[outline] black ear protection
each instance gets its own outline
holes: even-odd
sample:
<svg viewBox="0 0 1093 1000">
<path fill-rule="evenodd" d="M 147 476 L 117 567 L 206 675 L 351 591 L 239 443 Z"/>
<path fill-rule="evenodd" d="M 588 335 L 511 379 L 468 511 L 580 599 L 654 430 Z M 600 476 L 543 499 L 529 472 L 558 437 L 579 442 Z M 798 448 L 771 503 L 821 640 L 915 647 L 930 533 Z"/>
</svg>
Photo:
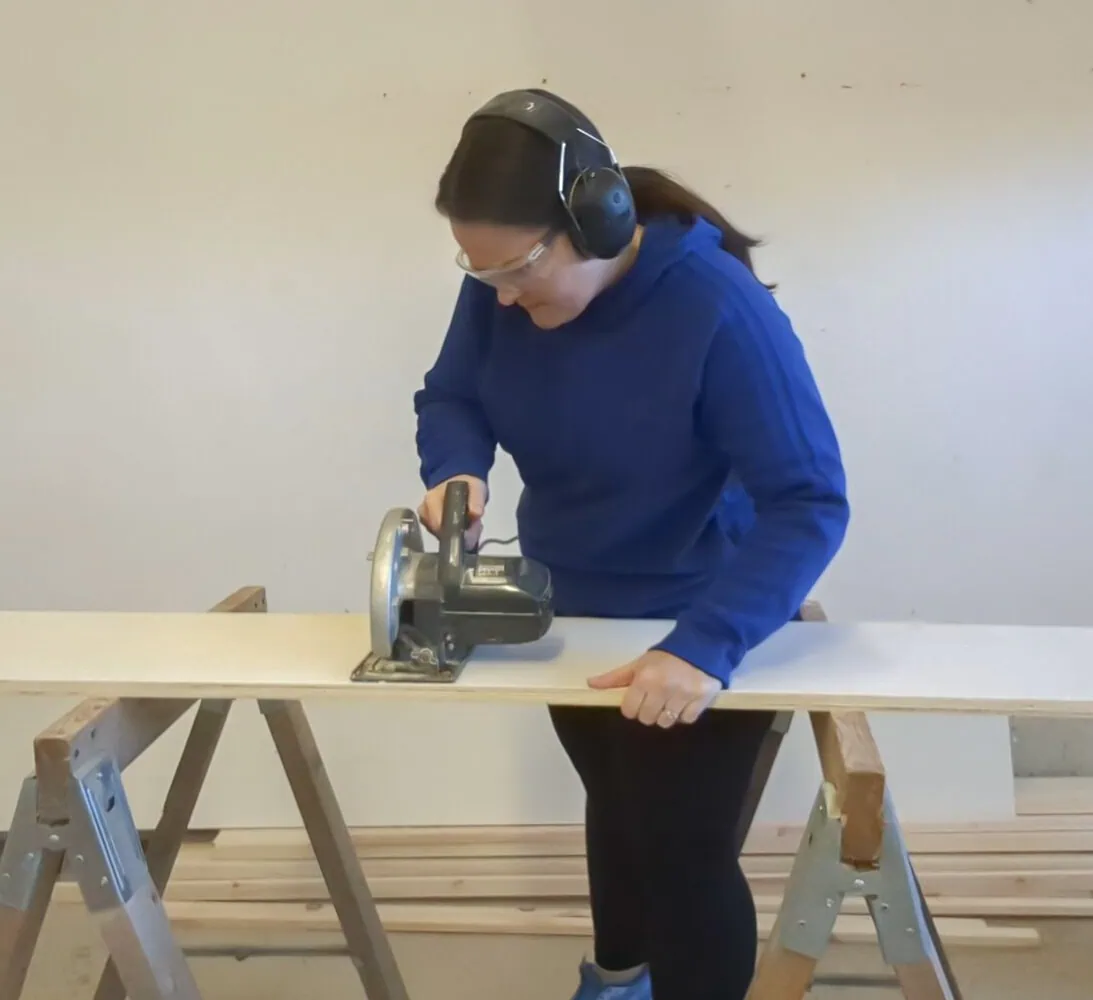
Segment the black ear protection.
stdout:
<svg viewBox="0 0 1093 1000">
<path fill-rule="evenodd" d="M 499 94 L 474 113 L 470 118 L 499 117 L 519 122 L 545 136 L 559 148 L 558 193 L 567 214 L 569 236 L 577 250 L 585 256 L 606 259 L 618 256 L 632 241 L 637 225 L 637 213 L 630 187 L 613 153 L 590 122 L 583 122 L 561 102 L 545 91 L 530 89 L 509 91 Z"/>
</svg>

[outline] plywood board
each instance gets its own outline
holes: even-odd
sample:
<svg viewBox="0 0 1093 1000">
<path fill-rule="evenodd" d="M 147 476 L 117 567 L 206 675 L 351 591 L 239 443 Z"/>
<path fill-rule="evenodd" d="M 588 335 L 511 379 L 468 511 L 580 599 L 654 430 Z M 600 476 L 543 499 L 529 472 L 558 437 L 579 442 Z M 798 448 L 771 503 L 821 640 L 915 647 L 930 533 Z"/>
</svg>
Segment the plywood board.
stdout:
<svg viewBox="0 0 1093 1000">
<path fill-rule="evenodd" d="M 369 648 L 367 619 L 364 615 L 296 614 L 234 616 L 199 613 L 9 612 L 0 614 L 0 694 L 313 699 L 434 699 L 569 704 L 618 704 L 621 692 L 589 690 L 586 678 L 632 658 L 663 637 L 664 622 L 569 619 L 558 621 L 543 640 L 519 647 L 481 647 L 456 685 L 354 684 L 348 677 Z M 751 653 L 717 705 L 724 708 L 904 710 L 1093 716 L 1093 628 L 878 623 L 874 624 L 790 624 Z"/>
</svg>

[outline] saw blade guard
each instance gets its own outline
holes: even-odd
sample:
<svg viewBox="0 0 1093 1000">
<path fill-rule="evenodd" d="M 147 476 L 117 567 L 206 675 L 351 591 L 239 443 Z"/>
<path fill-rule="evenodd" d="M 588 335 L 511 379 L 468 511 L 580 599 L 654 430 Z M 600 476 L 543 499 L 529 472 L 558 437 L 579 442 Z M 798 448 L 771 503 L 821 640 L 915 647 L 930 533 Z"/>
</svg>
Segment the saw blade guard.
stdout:
<svg viewBox="0 0 1093 1000">
<path fill-rule="evenodd" d="M 370 630 L 373 655 L 390 658 L 393 654 L 399 630 L 400 606 L 410 584 L 409 575 L 413 556 L 424 551 L 423 539 L 419 522 L 414 511 L 407 508 L 392 508 L 385 516 L 381 524 L 373 552 L 370 600 Z"/>
</svg>

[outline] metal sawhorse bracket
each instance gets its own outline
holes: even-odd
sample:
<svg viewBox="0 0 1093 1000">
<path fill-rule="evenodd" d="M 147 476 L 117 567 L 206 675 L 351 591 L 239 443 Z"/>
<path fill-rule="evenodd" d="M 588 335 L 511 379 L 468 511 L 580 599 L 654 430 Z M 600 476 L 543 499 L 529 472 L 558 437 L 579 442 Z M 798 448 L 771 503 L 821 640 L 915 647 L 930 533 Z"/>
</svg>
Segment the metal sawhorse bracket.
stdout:
<svg viewBox="0 0 1093 1000">
<path fill-rule="evenodd" d="M 88 911 L 95 917 L 110 956 L 93 997 L 98 1000 L 201 1000 L 183 952 L 173 936 L 162 897 L 231 707 L 228 701 L 200 701 L 158 824 L 144 850 L 122 785 L 121 772 L 193 706 L 190 700 L 93 699 L 84 702 L 35 739 L 35 773 L 25 780 L 0 861 L 0 1000 L 19 1000 L 55 885 L 63 872 L 76 879 Z M 271 701 L 260 704 L 340 922 L 348 950 L 369 1000 L 409 1000 L 304 710 L 298 702 Z M 264 588 L 244 588 L 211 609 L 222 612 L 265 612 Z"/>
<path fill-rule="evenodd" d="M 887 791 L 882 813 L 885 822 L 880 854 L 875 865 L 859 867 L 843 859 L 843 826 L 834 786 L 825 782 L 818 794 L 785 890 L 782 906 L 750 991 L 748 1000 L 797 1000 L 805 995 L 813 981 L 814 969 L 829 944 L 843 899 L 849 896 L 864 898 L 877 931 L 883 959 L 894 970 L 897 982 L 907 1000 L 961 1000 L 958 988 L 953 979 L 916 878 Z"/>
</svg>

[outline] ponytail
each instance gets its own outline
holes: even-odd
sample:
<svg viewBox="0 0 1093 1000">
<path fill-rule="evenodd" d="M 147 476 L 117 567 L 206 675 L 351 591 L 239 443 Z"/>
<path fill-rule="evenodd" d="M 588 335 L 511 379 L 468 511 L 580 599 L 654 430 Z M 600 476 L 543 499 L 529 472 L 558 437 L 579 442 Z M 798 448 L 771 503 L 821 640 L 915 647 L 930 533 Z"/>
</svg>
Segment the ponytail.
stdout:
<svg viewBox="0 0 1093 1000">
<path fill-rule="evenodd" d="M 701 217 L 718 229 L 721 235 L 721 248 L 741 262 L 754 274 L 751 251 L 761 245 L 761 241 L 741 233 L 717 210 L 698 195 L 661 171 L 651 167 L 627 166 L 622 169 L 632 193 L 639 222 L 643 223 L 657 217 L 672 216 L 689 225 Z M 776 286 L 766 285 L 771 291 Z"/>
</svg>

